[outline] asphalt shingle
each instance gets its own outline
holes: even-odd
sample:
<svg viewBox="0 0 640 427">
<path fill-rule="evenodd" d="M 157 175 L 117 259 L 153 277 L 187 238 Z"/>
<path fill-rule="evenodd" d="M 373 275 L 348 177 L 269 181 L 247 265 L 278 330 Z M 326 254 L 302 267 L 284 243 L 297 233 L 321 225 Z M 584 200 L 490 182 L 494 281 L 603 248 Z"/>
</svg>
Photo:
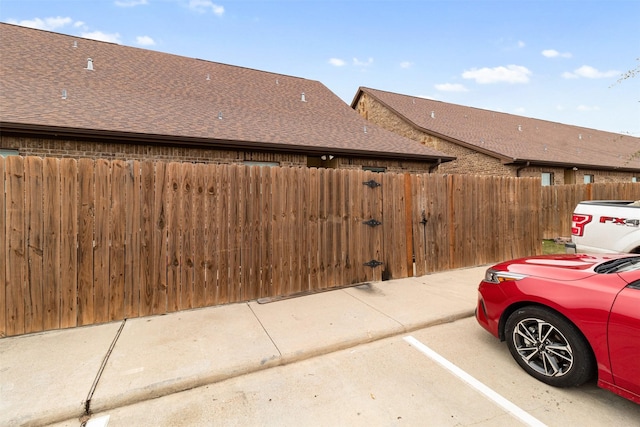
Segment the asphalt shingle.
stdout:
<svg viewBox="0 0 640 427">
<path fill-rule="evenodd" d="M 492 111 L 374 89 L 361 87 L 360 91 L 368 94 L 424 132 L 445 137 L 466 146 L 499 158 L 505 163 L 523 162 L 612 169 L 640 170 L 640 138 L 626 135 Z"/>
<path fill-rule="evenodd" d="M 90 135 L 111 135 L 115 138 L 144 138 L 149 141 L 204 144 L 216 148 L 270 149 L 314 153 L 324 152 L 412 159 L 429 161 L 440 158 L 451 160 L 449 156 L 369 123 L 320 82 L 306 79 L 81 38 L 7 24 L 0 24 L 0 76 L 0 121 L 5 129 L 9 127 L 60 129 Z M 91 57 L 93 70 L 87 68 Z"/>
</svg>

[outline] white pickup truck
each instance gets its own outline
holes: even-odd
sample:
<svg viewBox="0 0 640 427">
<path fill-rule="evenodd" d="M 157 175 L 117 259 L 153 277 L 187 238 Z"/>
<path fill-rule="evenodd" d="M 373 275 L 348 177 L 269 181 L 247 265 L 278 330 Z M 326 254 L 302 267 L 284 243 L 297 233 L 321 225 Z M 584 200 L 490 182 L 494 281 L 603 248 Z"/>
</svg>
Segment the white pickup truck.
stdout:
<svg viewBox="0 0 640 427">
<path fill-rule="evenodd" d="M 571 253 L 640 253 L 640 201 L 583 201 L 577 205 L 572 216 L 572 241 L 566 244 L 566 252 Z"/>
</svg>

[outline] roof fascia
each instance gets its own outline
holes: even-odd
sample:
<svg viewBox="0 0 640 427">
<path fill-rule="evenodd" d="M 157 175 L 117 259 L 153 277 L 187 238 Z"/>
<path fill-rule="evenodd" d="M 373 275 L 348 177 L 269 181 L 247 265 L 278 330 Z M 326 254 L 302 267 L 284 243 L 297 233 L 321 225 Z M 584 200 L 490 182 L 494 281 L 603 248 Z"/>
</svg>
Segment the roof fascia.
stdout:
<svg viewBox="0 0 640 427">
<path fill-rule="evenodd" d="M 586 170 L 614 171 L 619 172 L 640 172 L 640 169 L 636 168 L 618 167 L 608 167 L 604 165 L 593 165 L 577 163 L 573 164 L 557 162 L 542 161 L 529 159 L 513 159 L 513 161 L 503 162 L 504 165 L 521 166 L 528 164 L 526 167 L 550 167 L 566 169 L 571 168 Z"/>
<path fill-rule="evenodd" d="M 359 86 L 358 90 L 354 96 L 354 97 L 350 105 L 352 109 L 354 109 L 355 110 L 359 101 L 359 100 L 363 93 L 363 88 Z"/>
</svg>

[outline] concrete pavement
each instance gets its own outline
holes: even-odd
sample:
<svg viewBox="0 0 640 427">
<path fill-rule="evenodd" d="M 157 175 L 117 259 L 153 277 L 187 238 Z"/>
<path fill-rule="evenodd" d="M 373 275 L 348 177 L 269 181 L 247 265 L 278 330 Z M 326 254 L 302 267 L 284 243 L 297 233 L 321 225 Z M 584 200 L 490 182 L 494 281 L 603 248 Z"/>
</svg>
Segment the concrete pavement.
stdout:
<svg viewBox="0 0 640 427">
<path fill-rule="evenodd" d="M 86 411 L 99 412 L 212 383 L 247 373 L 297 361 L 391 336 L 473 315 L 477 296 L 477 286 L 487 267 L 482 266 L 432 274 L 420 277 L 372 283 L 264 304 L 255 301 L 181 312 L 167 315 L 132 319 L 107 324 L 0 339 L 0 425 L 45 425 L 83 417 Z"/>
</svg>

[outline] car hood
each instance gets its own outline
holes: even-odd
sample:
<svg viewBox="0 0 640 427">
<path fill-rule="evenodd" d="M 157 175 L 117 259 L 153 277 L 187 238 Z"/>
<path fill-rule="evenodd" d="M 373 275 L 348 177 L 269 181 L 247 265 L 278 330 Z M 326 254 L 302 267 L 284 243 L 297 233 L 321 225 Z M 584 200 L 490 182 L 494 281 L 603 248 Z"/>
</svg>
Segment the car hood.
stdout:
<svg viewBox="0 0 640 427">
<path fill-rule="evenodd" d="M 622 257 L 628 256 L 628 254 L 593 255 L 591 254 L 569 254 L 565 255 L 551 255 L 522 258 L 510 261 L 504 262 L 495 266 L 494 269 L 533 276 L 558 280 L 578 280 L 595 274 L 594 269 L 597 265 L 605 261 Z"/>
</svg>

